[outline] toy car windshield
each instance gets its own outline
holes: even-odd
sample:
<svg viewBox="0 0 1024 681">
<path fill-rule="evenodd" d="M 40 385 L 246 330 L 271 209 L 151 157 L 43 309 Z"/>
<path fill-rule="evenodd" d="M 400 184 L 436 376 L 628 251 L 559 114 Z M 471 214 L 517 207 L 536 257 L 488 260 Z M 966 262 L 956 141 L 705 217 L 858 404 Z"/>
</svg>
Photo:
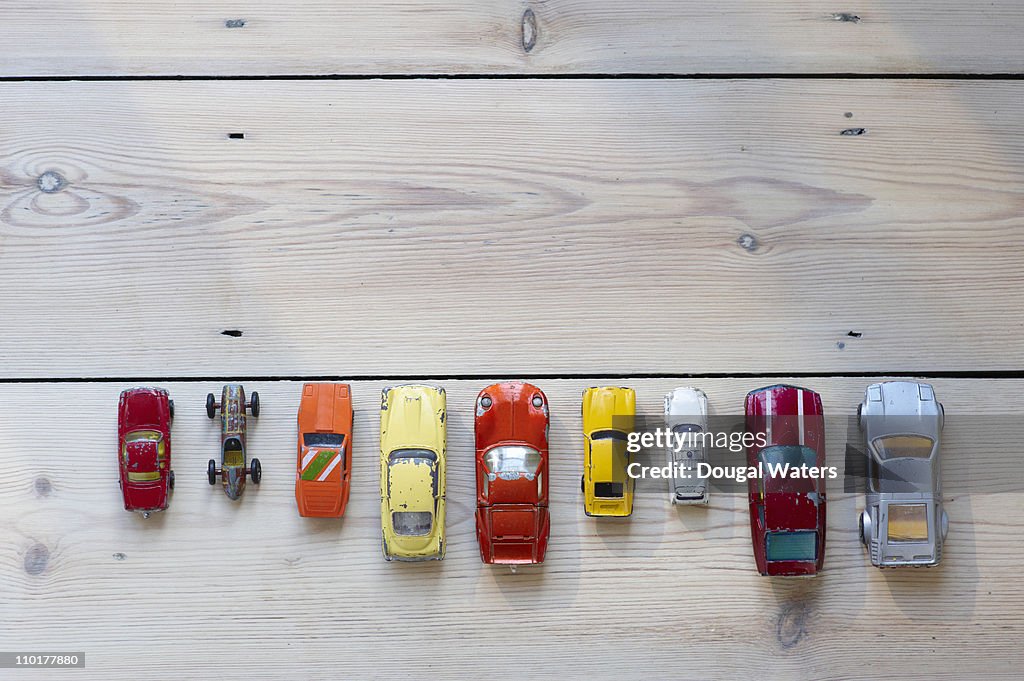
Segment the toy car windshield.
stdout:
<svg viewBox="0 0 1024 681">
<path fill-rule="evenodd" d="M 591 440 L 601 440 L 608 439 L 619 440 L 624 442 L 628 441 L 628 437 L 626 433 L 616 430 L 610 429 L 608 430 L 604 430 L 594 431 L 591 435 Z"/>
<path fill-rule="evenodd" d="M 921 435 L 892 435 L 874 439 L 872 443 L 880 458 L 884 460 L 902 458 L 929 458 L 934 448 L 934 439 Z"/>
<path fill-rule="evenodd" d="M 307 447 L 340 447 L 344 442 L 344 435 L 335 433 L 303 433 L 303 445 Z"/>
<path fill-rule="evenodd" d="M 798 532 L 769 532 L 766 536 L 766 556 L 768 561 L 803 561 L 814 562 L 817 557 L 817 542 L 816 531 L 800 531 Z"/>
<path fill-rule="evenodd" d="M 504 479 L 517 479 L 520 475 L 524 475 L 529 479 L 533 479 L 541 463 L 541 453 L 532 447 L 524 446 L 498 446 L 485 453 L 484 462 L 489 474 Z"/>
<path fill-rule="evenodd" d="M 437 458 L 436 454 L 428 450 L 412 449 L 398 450 L 390 453 L 388 460 L 390 464 L 403 463 L 426 464 L 430 465 L 436 462 Z"/>
<path fill-rule="evenodd" d="M 401 512 L 392 512 L 392 519 L 393 525 L 396 534 L 404 536 L 424 536 L 429 535 L 432 528 L 433 520 L 432 514 L 428 511 L 418 511 L 414 512 L 405 511 Z"/>
</svg>

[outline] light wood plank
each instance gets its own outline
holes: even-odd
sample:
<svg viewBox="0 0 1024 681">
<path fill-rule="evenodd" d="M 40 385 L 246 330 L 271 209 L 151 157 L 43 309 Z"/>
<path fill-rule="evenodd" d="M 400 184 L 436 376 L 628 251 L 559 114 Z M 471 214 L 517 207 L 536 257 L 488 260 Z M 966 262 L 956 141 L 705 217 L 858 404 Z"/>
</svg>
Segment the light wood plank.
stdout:
<svg viewBox="0 0 1024 681">
<path fill-rule="evenodd" d="M 864 500 L 830 482 L 828 549 L 824 574 L 812 580 L 763 579 L 754 571 L 744 497 L 717 495 L 709 508 L 670 508 L 664 494 L 639 493 L 634 518 L 620 523 L 585 518 L 577 487 L 582 459 L 579 414 L 581 380 L 537 380 L 552 404 L 552 540 L 545 566 L 513 573 L 480 565 L 473 530 L 472 401 L 485 382 L 445 381 L 449 403 L 449 556 L 441 564 L 389 564 L 380 559 L 377 478 L 379 381 L 355 383 L 355 460 L 351 501 L 344 521 L 300 519 L 293 500 L 295 417 L 300 386 L 289 382 L 248 383 L 261 392 L 263 415 L 252 427 L 249 451 L 263 460 L 264 483 L 235 504 L 205 482 L 205 462 L 217 449 L 217 425 L 204 417 L 203 398 L 215 383 L 168 383 L 176 402 L 174 466 L 178 483 L 170 511 L 145 521 L 121 510 L 116 481 L 116 399 L 124 384 L 11 384 L 0 387 L 0 518 L 1 649 L 84 650 L 88 667 L 75 677 L 270 679 L 301 670 L 305 679 L 392 677 L 480 678 L 490 667 L 516 671 L 504 675 L 544 678 L 665 678 L 697 670 L 702 678 L 963 678 L 962 660 L 971 659 L 971 673 L 988 678 L 1017 678 L 1024 654 L 1017 643 L 1024 632 L 1019 566 L 1024 558 L 1024 486 L 1019 464 L 1021 380 L 935 380 L 934 385 L 946 408 L 944 489 L 951 528 L 942 565 L 934 570 L 880 571 L 871 567 L 856 535 L 856 515 Z M 848 423 L 869 379 L 804 379 L 801 384 L 821 392 L 828 415 L 828 461 L 842 466 Z M 764 383 L 721 379 L 700 381 L 715 414 L 738 414 L 746 391 Z M 679 381 L 633 380 L 642 413 L 659 414 L 662 395 Z M 998 422 L 980 416 L 1005 414 Z"/>
<path fill-rule="evenodd" d="M 626 3 L 604 0 L 453 0 L 437 6 L 399 0 L 370 3 L 315 1 L 304 3 L 188 1 L 171 3 L 98 0 L 62 4 L 59 12 L 29 0 L 6 1 L 0 37 L 4 50 L 0 76 L 353 74 L 694 73 L 957 73 L 1022 72 L 1024 57 L 1019 38 L 1024 29 L 1024 8 L 1013 0 L 999 0 L 976 6 L 950 0 L 921 4 L 912 0 L 862 0 L 853 6 L 810 1 L 728 0 L 711 5 L 690 0 L 654 0 Z"/>
<path fill-rule="evenodd" d="M 1024 297 L 1023 84 L 1015 82 L 744 81 L 740 82 L 521 81 L 78 83 L 0 84 L 0 358 L 2 377 L 405 375 L 804 372 L 1001 370 L 1021 368 L 1024 311 L 1010 302 Z"/>
</svg>

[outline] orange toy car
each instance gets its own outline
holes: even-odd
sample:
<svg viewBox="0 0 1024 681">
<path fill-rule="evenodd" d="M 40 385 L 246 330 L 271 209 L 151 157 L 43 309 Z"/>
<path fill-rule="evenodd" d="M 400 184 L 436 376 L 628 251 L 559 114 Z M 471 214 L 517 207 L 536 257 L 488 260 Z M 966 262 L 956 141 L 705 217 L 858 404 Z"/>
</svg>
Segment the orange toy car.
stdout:
<svg viewBox="0 0 1024 681">
<path fill-rule="evenodd" d="M 349 497 L 351 470 L 350 460 L 353 416 L 350 387 L 346 384 L 319 383 L 304 385 L 298 413 L 297 468 L 295 493 L 300 515 L 304 517 L 342 517 Z"/>
</svg>

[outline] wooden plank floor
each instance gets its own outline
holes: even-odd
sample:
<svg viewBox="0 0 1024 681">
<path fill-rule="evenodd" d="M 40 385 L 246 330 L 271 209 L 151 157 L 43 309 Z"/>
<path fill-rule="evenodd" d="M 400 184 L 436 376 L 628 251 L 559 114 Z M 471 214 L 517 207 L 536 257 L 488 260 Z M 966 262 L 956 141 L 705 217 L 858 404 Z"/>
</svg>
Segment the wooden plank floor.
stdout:
<svg viewBox="0 0 1024 681">
<path fill-rule="evenodd" d="M 742 80 L 443 81 L 377 82 L 2 83 L 0 238 L 3 377 L 390 375 L 935 371 L 1019 369 L 1024 351 L 1004 330 L 1024 328 L 1024 310 L 1005 302 L 1024 297 L 1024 143 L 1019 133 L 1024 102 L 1019 82 Z"/>
<path fill-rule="evenodd" d="M 299 519 L 293 499 L 295 418 L 300 383 L 256 382 L 264 412 L 250 430 L 250 452 L 264 463 L 264 482 L 235 504 L 205 481 L 205 463 L 217 450 L 218 427 L 204 415 L 204 394 L 219 387 L 211 383 L 168 383 L 176 403 L 174 466 L 178 483 L 170 510 L 147 520 L 122 511 L 117 487 L 115 410 L 119 383 L 4 385 L 0 391 L 0 518 L 0 554 L 5 650 L 46 646 L 87 651 L 87 673 L 95 679 L 129 673 L 136 679 L 195 678 L 281 678 L 304 662 L 301 678 L 337 678 L 339 660 L 347 678 L 387 677 L 411 671 L 448 678 L 480 678 L 482 654 L 508 677 L 562 678 L 569 666 L 586 678 L 664 678 L 679 673 L 680 658 L 707 679 L 759 675 L 769 678 L 964 678 L 952 661 L 966 655 L 987 657 L 977 665 L 991 676 L 1015 674 L 1024 660 L 1019 645 L 1024 591 L 1017 576 L 1023 556 L 1024 502 L 1016 433 L 990 433 L 978 404 L 989 400 L 1007 407 L 1003 420 L 1020 419 L 1022 380 L 935 380 L 948 415 L 943 454 L 945 493 L 951 528 L 942 565 L 934 570 L 882 571 L 870 567 L 855 530 L 863 495 L 844 493 L 842 481 L 830 483 L 828 545 L 825 572 L 813 580 L 764 579 L 754 570 L 744 495 L 719 494 L 708 508 L 672 508 L 663 492 L 639 491 L 634 518 L 622 522 L 585 518 L 578 488 L 582 456 L 578 397 L 587 380 L 536 380 L 549 396 L 552 412 L 552 541 L 545 565 L 516 572 L 479 563 L 473 524 L 472 403 L 483 381 L 445 381 L 449 404 L 448 555 L 442 564 L 388 564 L 381 559 L 377 485 L 380 382 L 355 382 L 354 476 L 351 503 L 343 521 Z M 827 459 L 842 468 L 849 421 L 866 385 L 861 379 L 801 379 L 822 394 L 828 415 Z M 750 380 L 701 380 L 715 415 L 739 414 Z M 48 456 L 27 456 L 54 425 L 49 405 L 74 409 L 74 442 Z M 664 392 L 680 384 L 678 379 L 632 380 L 641 413 L 657 416 Z M 864 665 L 865 648 L 897 645 L 901 655 L 876 655 L 870 666 Z"/>
<path fill-rule="evenodd" d="M 803 0 L 700 3 L 683 0 L 458 0 L 443 6 L 409 1 L 270 3 L 81 0 L 56 7 L 10 0 L 0 16 L 0 652 L 84 651 L 82 670 L 0 670 L 0 679 L 159 679 L 516 678 L 1017 679 L 1022 665 L 1024 476 L 1021 472 L 1024 298 L 1024 5 L 1011 0 L 979 4 L 869 0 L 841 7 Z M 720 493 L 707 509 L 677 509 L 642 488 L 633 519 L 618 523 L 585 518 L 580 500 L 580 389 L 590 384 L 632 385 L 650 416 L 672 386 L 698 384 L 716 414 L 738 414 L 747 390 L 792 376 L 825 399 L 830 464 L 843 466 L 851 416 L 866 384 L 889 375 L 930 377 L 947 409 L 943 480 L 951 533 L 938 569 L 883 572 L 870 567 L 855 530 L 863 495 L 831 483 L 826 571 L 814 580 L 763 579 L 754 572 L 744 497 Z M 513 573 L 480 565 L 473 529 L 472 398 L 487 382 L 532 376 L 552 402 L 552 538 L 546 565 Z M 449 554 L 441 564 L 386 564 L 379 555 L 377 397 L 383 383 L 440 382 L 449 390 Z M 299 384 L 310 377 L 350 379 L 357 399 L 352 501 L 343 522 L 300 519 L 294 507 L 292 463 Z M 174 499 L 170 511 L 145 521 L 120 509 L 115 457 L 117 393 L 136 384 L 166 385 L 176 399 Z M 235 505 L 205 482 L 205 461 L 216 453 L 217 427 L 202 414 L 203 397 L 232 377 L 261 392 L 265 414 L 253 427 L 252 452 L 264 462 L 265 482 Z"/>
<path fill-rule="evenodd" d="M 315 1 L 299 3 L 183 0 L 179 2 L 93 0 L 64 3 L 58 16 L 44 15 L 32 0 L 7 0 L 0 29 L 4 58 L 0 63 L 0 75 L 37 76 L 324 74 L 385 74 L 650 73 L 998 73 L 1019 72 L 1024 66 L 1020 37 L 1024 24 L 1024 8 L 1013 0 L 997 0 L 980 6 L 948 0 L 930 1 L 925 9 L 915 0 L 871 0 L 832 4 L 803 0 L 727 0 L 711 5 L 690 0 L 650 0 L 628 3 L 605 0 L 452 0 L 441 6 L 398 0 L 370 3 Z"/>
</svg>

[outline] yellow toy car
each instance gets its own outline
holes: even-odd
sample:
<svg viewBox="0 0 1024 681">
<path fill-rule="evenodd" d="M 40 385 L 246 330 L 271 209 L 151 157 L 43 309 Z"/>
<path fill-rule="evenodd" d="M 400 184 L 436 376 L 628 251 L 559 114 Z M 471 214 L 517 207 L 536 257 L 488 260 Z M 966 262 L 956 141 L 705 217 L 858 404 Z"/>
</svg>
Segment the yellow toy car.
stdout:
<svg viewBox="0 0 1024 681">
<path fill-rule="evenodd" d="M 609 517 L 631 516 L 633 506 L 634 480 L 627 475 L 628 453 L 626 449 L 628 433 L 632 431 L 635 414 L 636 395 L 634 389 L 613 387 L 591 387 L 583 392 L 582 415 L 584 439 L 584 471 L 581 482 L 585 511 L 588 516 Z"/>
<path fill-rule="evenodd" d="M 441 560 L 444 556 L 446 452 L 446 398 L 444 388 L 417 385 L 402 385 L 382 390 L 380 433 L 382 548 L 385 559 L 406 561 Z"/>
</svg>

